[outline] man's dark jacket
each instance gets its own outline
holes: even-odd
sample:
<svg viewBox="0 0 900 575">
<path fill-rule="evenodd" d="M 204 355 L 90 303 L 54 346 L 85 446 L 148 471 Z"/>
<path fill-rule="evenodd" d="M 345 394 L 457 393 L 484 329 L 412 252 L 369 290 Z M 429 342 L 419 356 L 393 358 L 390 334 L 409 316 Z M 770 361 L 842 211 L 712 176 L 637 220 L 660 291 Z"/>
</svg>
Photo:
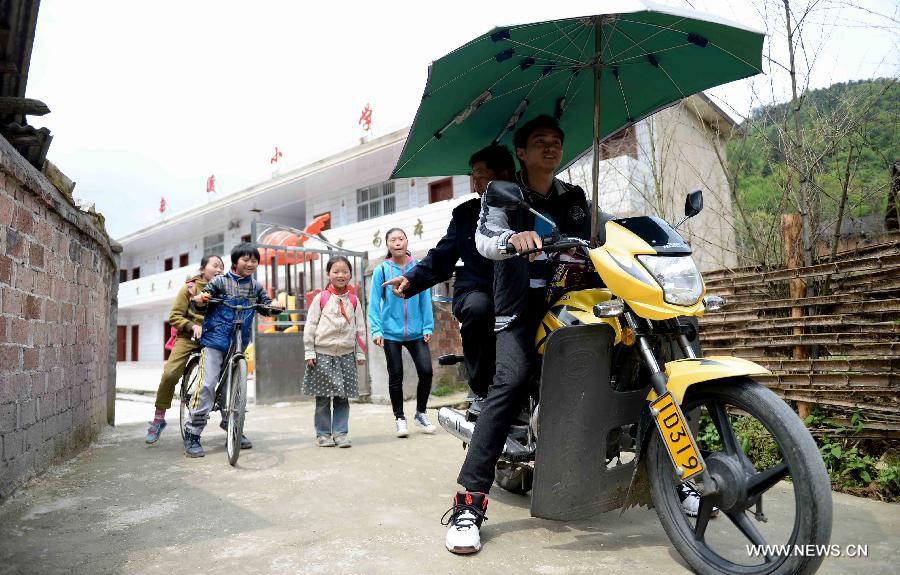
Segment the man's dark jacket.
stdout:
<svg viewBox="0 0 900 575">
<path fill-rule="evenodd" d="M 493 288 L 493 262 L 482 256 L 478 251 L 475 244 L 475 234 L 481 207 L 480 198 L 474 198 L 457 206 L 452 213 L 452 218 L 445 235 L 412 270 L 404 274 L 410 284 L 404 293 L 409 297 L 450 278 L 458 260 L 462 260 L 463 266 L 457 269 L 457 276 L 454 283 L 454 299 L 469 291 L 482 291 L 491 295 Z"/>
<path fill-rule="evenodd" d="M 499 246 L 504 245 L 512 234 L 535 229 L 535 216 L 526 210 L 508 210 L 490 207 L 485 203 L 481 207 L 477 236 L 482 252 L 497 260 L 495 270 L 498 279 L 493 292 L 496 316 L 510 316 L 522 314 L 527 306 L 529 288 L 533 280 L 541 281 L 545 286 L 548 272 L 546 259 L 530 262 L 524 258 L 500 253 Z M 523 174 L 519 171 L 517 179 L 525 198 L 533 209 L 548 216 L 558 227 L 561 234 L 587 240 L 590 236 L 590 211 L 585 193 L 581 187 L 555 179 L 550 193 L 545 196 L 530 189 L 526 184 Z M 532 310 L 540 318 L 541 310 Z"/>
</svg>

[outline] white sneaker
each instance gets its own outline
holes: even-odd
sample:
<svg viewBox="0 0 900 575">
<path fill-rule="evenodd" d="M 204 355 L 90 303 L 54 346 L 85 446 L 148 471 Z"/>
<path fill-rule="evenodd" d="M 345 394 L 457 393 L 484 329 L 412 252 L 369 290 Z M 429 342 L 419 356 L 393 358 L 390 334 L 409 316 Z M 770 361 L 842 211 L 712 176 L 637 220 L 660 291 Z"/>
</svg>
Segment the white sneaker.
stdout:
<svg viewBox="0 0 900 575">
<path fill-rule="evenodd" d="M 691 485 L 685 483 L 676 486 L 676 492 L 681 502 L 682 509 L 687 516 L 694 518 L 698 516 L 701 496 Z M 709 517 L 714 517 L 718 515 L 719 509 L 714 507 Z"/>
<path fill-rule="evenodd" d="M 436 430 L 436 427 L 430 423 L 426 416 L 426 414 L 421 412 L 416 412 L 414 417 L 414 421 L 421 427 L 424 433 L 429 434 L 434 434 Z"/>
<path fill-rule="evenodd" d="M 409 433 L 407 424 L 406 420 L 401 418 L 396 418 L 396 436 L 399 438 L 403 438 L 408 437 Z"/>
<path fill-rule="evenodd" d="M 445 523 L 442 519 L 442 524 L 449 526 L 445 541 L 445 545 L 448 551 L 457 554 L 470 554 L 478 552 L 481 548 L 480 533 L 480 525 L 486 518 L 485 514 L 488 501 L 486 495 L 482 493 L 464 492 L 458 492 L 454 499 L 454 505 L 445 514 L 451 513 L 450 519 Z"/>
</svg>

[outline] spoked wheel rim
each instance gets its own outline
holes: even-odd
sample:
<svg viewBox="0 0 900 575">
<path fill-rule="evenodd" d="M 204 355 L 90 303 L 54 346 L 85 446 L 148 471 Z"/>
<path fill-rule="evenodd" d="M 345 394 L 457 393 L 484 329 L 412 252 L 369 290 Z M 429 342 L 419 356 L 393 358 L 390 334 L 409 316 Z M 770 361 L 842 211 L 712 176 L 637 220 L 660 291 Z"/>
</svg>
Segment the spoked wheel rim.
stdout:
<svg viewBox="0 0 900 575">
<path fill-rule="evenodd" d="M 179 414 L 180 430 L 182 441 L 185 439 L 185 425 L 189 418 L 190 401 L 199 383 L 199 362 L 195 360 L 191 360 L 187 365 L 183 374 L 180 387 L 180 399 Z"/>
<path fill-rule="evenodd" d="M 247 369 L 246 362 L 242 359 L 237 362 L 233 368 L 231 387 L 231 394 L 228 400 L 228 422 L 227 427 L 226 450 L 229 462 L 232 466 L 236 465 L 240 452 L 240 443 L 243 427 L 246 402 L 246 383 Z"/>
<path fill-rule="evenodd" d="M 684 413 L 708 414 L 719 437 L 710 432 L 697 438 L 710 475 L 716 478 L 721 491 L 701 498 L 696 519 L 687 517 L 674 490 L 676 483 L 668 456 L 660 446 L 656 451 L 656 462 L 670 475 L 671 487 L 659 486 L 654 493 L 654 505 L 665 510 L 669 523 L 666 529 L 677 548 L 695 568 L 699 562 L 710 572 L 738 573 L 744 575 L 813 572 L 822 559 L 799 560 L 789 552 L 753 556 L 748 546 L 788 546 L 813 544 L 826 545 L 830 536 L 831 516 L 830 483 L 817 448 L 800 420 L 784 403 L 768 390 L 745 378 L 729 389 L 706 386 L 689 392 L 682 406 Z M 775 444 L 778 453 L 773 457 L 752 457 L 745 451 L 747 430 L 736 431 L 736 426 L 764 430 Z M 790 486 L 775 487 L 788 476 L 794 479 Z M 721 510 L 714 526 L 710 521 L 715 507 Z M 755 419 L 759 426 L 748 420 L 737 422 L 736 417 Z M 756 507 L 758 502 L 768 502 L 769 506 Z M 791 501 L 785 502 L 785 493 Z M 710 449 L 714 443 L 718 449 Z"/>
</svg>

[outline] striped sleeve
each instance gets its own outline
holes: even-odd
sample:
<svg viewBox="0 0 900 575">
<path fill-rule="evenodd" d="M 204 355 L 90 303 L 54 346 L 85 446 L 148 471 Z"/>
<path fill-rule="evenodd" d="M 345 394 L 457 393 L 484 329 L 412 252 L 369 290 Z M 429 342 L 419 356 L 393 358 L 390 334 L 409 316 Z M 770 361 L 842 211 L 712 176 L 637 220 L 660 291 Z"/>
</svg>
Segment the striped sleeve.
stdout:
<svg viewBox="0 0 900 575">
<path fill-rule="evenodd" d="M 514 232 L 510 228 L 506 211 L 499 208 L 489 207 L 485 201 L 485 196 L 482 196 L 481 207 L 475 238 L 476 246 L 479 253 L 486 258 L 492 260 L 502 260 L 514 256 L 514 254 L 506 254 L 501 251 L 501 246 L 505 246 L 509 238 Z"/>
</svg>

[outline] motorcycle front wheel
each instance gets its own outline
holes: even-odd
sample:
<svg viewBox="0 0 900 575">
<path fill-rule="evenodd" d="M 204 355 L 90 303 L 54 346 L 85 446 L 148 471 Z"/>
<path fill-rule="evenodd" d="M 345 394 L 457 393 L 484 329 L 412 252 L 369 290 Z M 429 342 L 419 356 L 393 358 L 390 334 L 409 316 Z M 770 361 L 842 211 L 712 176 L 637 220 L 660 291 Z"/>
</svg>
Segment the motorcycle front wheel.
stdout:
<svg viewBox="0 0 900 575">
<path fill-rule="evenodd" d="M 692 429 L 699 424 L 696 440 L 710 475 L 717 479 L 718 492 L 700 498 L 695 518 L 689 517 L 676 491 L 678 483 L 670 458 L 655 426 L 647 450 L 646 461 L 652 500 L 662 525 L 674 547 L 695 572 L 703 574 L 780 575 L 813 574 L 824 559 L 823 550 L 829 545 L 832 523 L 832 493 L 828 474 L 816 444 L 803 423 L 787 404 L 768 389 L 747 376 L 694 385 L 689 389 L 681 406 Z M 724 517 L 710 521 L 716 514 L 720 509 Z"/>
</svg>

